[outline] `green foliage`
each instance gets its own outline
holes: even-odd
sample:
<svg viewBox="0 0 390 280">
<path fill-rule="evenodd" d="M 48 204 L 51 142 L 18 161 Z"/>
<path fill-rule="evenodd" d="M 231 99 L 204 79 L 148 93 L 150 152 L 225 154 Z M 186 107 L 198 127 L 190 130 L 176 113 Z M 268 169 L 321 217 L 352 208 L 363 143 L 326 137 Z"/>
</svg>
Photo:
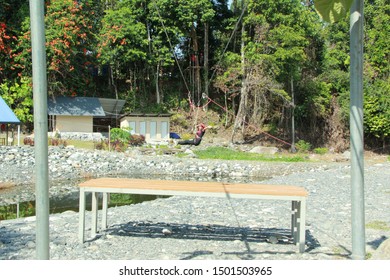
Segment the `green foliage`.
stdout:
<svg viewBox="0 0 390 280">
<path fill-rule="evenodd" d="M 388 43 L 388 36 L 390 33 L 390 27 L 388 23 L 390 20 L 390 5 L 389 1 L 379 0 L 370 1 L 370 4 L 365 6 L 365 37 L 366 35 L 365 44 L 365 63 L 366 61 L 365 69 L 370 79 L 384 79 L 388 78 L 390 73 L 390 65 L 389 61 L 390 57 L 390 47 Z"/>
<path fill-rule="evenodd" d="M 383 139 L 390 136 L 390 93 L 390 78 L 388 81 L 378 80 L 372 84 L 369 84 L 365 86 L 366 93 L 364 103 L 364 108 L 365 112 L 364 117 L 365 131 L 370 134 L 378 138 Z"/>
<path fill-rule="evenodd" d="M 345 16 L 350 10 L 350 8 L 353 2 L 353 0 L 314 0 L 315 8 L 325 21 L 332 23 L 336 22 L 345 17 Z"/>
<path fill-rule="evenodd" d="M 104 11 L 106 12 L 102 21 L 102 26 L 99 37 L 100 41 L 98 44 L 98 55 L 99 61 L 103 64 L 114 64 L 120 61 L 126 61 L 126 63 L 134 62 L 138 60 L 145 60 L 148 45 L 147 36 L 147 31 L 145 23 L 140 20 L 143 12 L 142 9 L 139 5 L 140 1 L 127 0 L 119 2 L 117 8 Z"/>
<path fill-rule="evenodd" d="M 127 130 L 119 128 L 112 128 L 110 131 L 110 138 L 111 142 L 119 141 L 123 143 L 129 143 L 127 142 L 131 139 L 131 135 L 130 130 Z"/>
<path fill-rule="evenodd" d="M 299 140 L 295 145 L 296 148 L 298 152 L 302 153 L 306 153 L 310 151 L 311 147 L 311 144 L 303 140 Z"/>
<path fill-rule="evenodd" d="M 93 47 L 93 32 L 95 24 L 94 12 L 90 8 L 91 1 L 85 1 L 79 2 L 71 0 L 56 0 L 48 2 L 45 20 L 45 30 L 46 40 L 48 92 L 54 95 L 68 95 L 72 96 L 81 95 L 86 95 L 93 85 L 92 81 L 91 68 L 95 61 L 92 55 Z M 29 18 L 25 18 L 22 27 L 23 36 L 19 36 L 19 42 L 18 47 L 14 49 L 13 53 L 16 62 L 15 67 L 23 77 L 31 77 L 31 44 Z"/>
<path fill-rule="evenodd" d="M 18 205 L 14 204 L 12 205 L 0 206 L 0 220 L 14 219 L 17 218 L 17 206 Z M 24 202 L 19 204 L 19 217 L 27 217 L 35 215 L 35 208 L 32 202 Z"/>
<path fill-rule="evenodd" d="M 16 80 L 13 84 L 11 81 L 4 81 L 4 83 L 0 85 L 0 94 L 5 101 L 10 107 L 21 122 L 25 123 L 32 122 L 33 118 L 32 108 L 33 106 L 32 92 L 31 81 L 29 78 L 22 78 L 19 83 Z"/>
<path fill-rule="evenodd" d="M 330 21 L 338 19 L 336 23 L 326 24 L 313 8 L 312 1 L 264 0 L 256 1 L 233 1 L 230 11 L 227 5 L 228 1 L 190 0 L 177 1 L 167 0 L 80 1 L 64 0 L 45 1 L 45 25 L 47 60 L 48 92 L 54 95 L 113 97 L 126 100 L 123 112 L 162 112 L 188 108 L 188 94 L 193 98 L 200 92 L 206 92 L 205 87 L 209 81 L 208 95 L 215 101 L 225 107 L 226 112 L 214 103 L 209 104 L 207 110 L 218 112 L 223 125 L 229 127 L 236 120 L 244 119 L 257 127 L 267 125 L 272 128 L 270 132 L 290 137 L 292 89 L 295 95 L 296 132 L 313 143 L 311 136 L 321 130 L 326 137 L 330 130 L 330 116 L 339 115 L 341 109 L 340 129 L 347 133 L 349 120 L 349 20 L 348 9 L 351 0 L 314 1 L 317 10 L 323 10 L 324 18 Z M 24 124 L 32 123 L 31 62 L 30 20 L 28 1 L 0 0 L 0 93 Z M 389 129 L 386 123 L 390 72 L 388 35 L 390 31 L 390 3 L 384 0 L 365 1 L 364 75 L 365 89 L 365 137 L 379 139 L 385 144 L 388 139 Z M 206 33 L 209 40 L 208 73 L 204 64 Z M 244 6 L 247 8 L 241 22 L 237 22 Z M 186 120 L 175 120 L 184 127 L 189 127 Z M 241 99 L 246 106 L 238 116 Z M 246 98 L 241 95 L 245 90 Z"/>
<path fill-rule="evenodd" d="M 189 140 L 194 138 L 194 135 L 189 133 L 185 133 L 181 134 L 181 139 L 184 140 Z"/>
<path fill-rule="evenodd" d="M 324 147 L 318 147 L 320 148 L 316 148 L 312 151 L 316 154 L 323 155 L 327 153 L 328 153 L 328 149 Z"/>
<path fill-rule="evenodd" d="M 372 221 L 366 224 L 366 228 L 370 229 L 386 231 L 390 231 L 390 227 L 386 222 L 382 221 Z"/>
<path fill-rule="evenodd" d="M 176 125 L 185 128 L 187 128 L 191 125 L 188 122 L 188 121 L 185 116 L 179 113 L 176 113 L 171 116 L 170 121 L 172 125 Z"/>
<path fill-rule="evenodd" d="M 305 160 L 302 157 L 298 156 L 266 156 L 258 154 L 239 151 L 236 151 L 228 148 L 220 147 L 210 147 L 204 150 L 195 150 L 194 153 L 201 159 L 210 159 L 233 160 L 241 160 L 260 161 L 293 162 L 300 162 Z"/>
</svg>

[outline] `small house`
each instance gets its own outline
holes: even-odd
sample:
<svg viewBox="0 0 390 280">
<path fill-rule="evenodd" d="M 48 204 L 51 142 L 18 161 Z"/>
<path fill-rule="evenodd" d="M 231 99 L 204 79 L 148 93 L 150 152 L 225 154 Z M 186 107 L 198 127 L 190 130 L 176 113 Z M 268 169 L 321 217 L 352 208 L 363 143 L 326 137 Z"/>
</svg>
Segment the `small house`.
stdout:
<svg viewBox="0 0 390 280">
<path fill-rule="evenodd" d="M 135 134 L 144 135 L 146 143 L 151 143 L 165 141 L 169 141 L 170 124 L 170 120 L 171 114 L 158 114 L 136 113 L 129 113 L 122 117 L 120 121 L 120 126 L 122 129 L 126 129 L 130 130 L 131 134 Z"/>
<path fill-rule="evenodd" d="M 58 131 L 61 133 L 91 133 L 99 131 L 98 126 L 94 123 L 99 119 L 111 118 L 118 116 L 125 102 L 124 100 L 88 97 L 67 97 L 61 96 L 59 97 L 49 98 L 48 103 L 49 127 L 49 131 Z M 108 132 L 108 125 L 103 131 Z"/>
</svg>

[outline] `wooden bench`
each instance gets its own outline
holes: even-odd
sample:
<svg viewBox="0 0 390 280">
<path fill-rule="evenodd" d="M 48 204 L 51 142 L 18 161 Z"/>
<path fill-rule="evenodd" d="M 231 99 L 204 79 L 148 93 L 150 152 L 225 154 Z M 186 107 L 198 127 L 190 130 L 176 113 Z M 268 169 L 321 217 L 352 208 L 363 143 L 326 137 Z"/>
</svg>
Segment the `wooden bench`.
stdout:
<svg viewBox="0 0 390 280">
<path fill-rule="evenodd" d="M 98 204 L 98 194 L 102 192 L 102 229 L 107 229 L 107 219 L 108 193 L 144 194 L 153 195 L 180 196 L 219 197 L 225 198 L 260 199 L 286 200 L 292 202 L 291 223 L 291 234 L 296 245 L 301 253 L 305 251 L 305 225 L 306 201 L 308 193 L 303 187 L 280 185 L 246 184 L 214 182 L 180 181 L 115 178 L 100 178 L 89 180 L 80 184 L 79 219 L 79 239 L 82 244 L 84 242 L 86 197 L 86 193 L 92 193 L 92 207 L 91 238 L 95 237 L 97 230 Z"/>
</svg>

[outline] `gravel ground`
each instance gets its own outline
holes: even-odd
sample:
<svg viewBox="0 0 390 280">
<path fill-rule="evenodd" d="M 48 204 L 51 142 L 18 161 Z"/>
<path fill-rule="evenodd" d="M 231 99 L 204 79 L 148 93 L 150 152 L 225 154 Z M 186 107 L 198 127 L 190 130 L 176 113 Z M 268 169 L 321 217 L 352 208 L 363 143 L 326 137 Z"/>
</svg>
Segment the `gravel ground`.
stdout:
<svg viewBox="0 0 390 280">
<path fill-rule="evenodd" d="M 248 168 L 249 163 L 232 163 L 201 161 L 194 159 L 181 160 L 155 157 L 138 159 L 125 161 L 133 163 L 160 177 L 156 170 L 179 169 L 184 170 L 195 166 L 194 172 L 209 174 L 213 180 L 237 180 L 275 184 L 289 184 L 303 186 L 309 191 L 307 210 L 306 239 L 306 251 L 302 254 L 296 253 L 296 248 L 286 236 L 290 223 L 290 204 L 281 201 L 233 200 L 210 198 L 195 198 L 177 197 L 163 198 L 132 205 L 110 208 L 108 215 L 108 230 L 101 232 L 95 239 L 89 239 L 83 244 L 78 243 L 78 213 L 71 211 L 50 215 L 50 259 L 104 259 L 153 260 L 166 259 L 177 260 L 190 259 L 201 260 L 300 259 L 349 259 L 352 251 L 351 238 L 351 201 L 350 168 L 347 162 L 336 163 L 330 162 L 289 164 L 281 163 L 260 163 Z M 389 239 L 390 229 L 390 165 L 388 161 L 373 162 L 367 161 L 365 165 L 365 193 L 366 245 L 367 257 L 373 259 L 390 259 L 390 254 L 380 250 Z M 35 216 L 0 222 L 0 259 L 35 259 Z M 64 184 L 52 183 L 52 195 L 56 197 L 64 197 L 75 190 L 75 180 Z M 15 182 L 5 170 L 14 171 L 13 161 L 1 166 L 0 183 Z M 101 173 L 93 173 L 97 176 L 116 175 L 126 176 L 133 174 L 114 168 L 115 172 L 108 173 L 100 167 Z M 20 184 L 2 192 L 2 197 L 7 195 L 7 201 L 12 201 Z M 259 174 L 266 176 L 265 180 L 245 174 L 255 170 Z M 229 173 L 238 172 L 241 176 L 223 176 L 223 164 L 227 166 L 225 171 Z M 83 165 L 74 161 L 72 164 L 79 169 L 83 169 Z M 86 230 L 90 228 L 88 211 Z M 29 169 L 24 169 L 27 177 L 31 175 Z M 205 172 L 201 170 L 203 166 L 208 166 Z M 192 162 L 190 166 L 185 165 L 187 161 Z M 170 162 L 164 166 L 161 162 Z"/>
</svg>

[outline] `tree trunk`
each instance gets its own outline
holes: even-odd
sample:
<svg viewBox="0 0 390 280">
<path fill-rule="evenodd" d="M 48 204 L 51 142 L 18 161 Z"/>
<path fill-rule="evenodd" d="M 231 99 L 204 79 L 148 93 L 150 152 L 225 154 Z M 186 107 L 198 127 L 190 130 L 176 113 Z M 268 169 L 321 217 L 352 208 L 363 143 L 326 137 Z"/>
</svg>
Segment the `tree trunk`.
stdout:
<svg viewBox="0 0 390 280">
<path fill-rule="evenodd" d="M 204 36 L 205 36 L 204 41 L 204 88 L 204 92 L 207 97 L 209 96 L 209 83 L 208 79 L 209 73 L 209 40 L 208 36 L 209 32 L 209 24 L 207 23 L 204 24 L 205 31 Z M 207 110 L 207 105 L 203 108 L 206 110 Z"/>
<path fill-rule="evenodd" d="M 247 112 L 247 104 L 248 94 L 247 83 L 246 81 L 247 77 L 245 63 L 245 52 L 244 50 L 245 44 L 243 36 L 245 29 L 244 23 L 243 25 L 242 23 L 241 34 L 242 38 L 241 43 L 241 64 L 243 76 L 241 89 L 240 93 L 240 97 L 239 108 L 237 114 L 235 118 L 231 140 L 232 144 L 234 141 L 234 137 L 237 129 L 241 128 L 241 135 L 243 139 L 244 137 L 244 127 L 245 119 Z"/>
<path fill-rule="evenodd" d="M 160 97 L 159 84 L 159 76 L 160 66 L 160 62 L 158 62 L 156 68 L 155 86 L 156 88 L 156 103 L 159 104 L 161 103 Z"/>
<path fill-rule="evenodd" d="M 192 27 L 191 34 L 192 39 L 193 43 L 194 59 L 194 65 L 195 79 L 195 90 L 197 97 L 197 106 L 200 101 L 201 95 L 201 87 L 200 72 L 199 53 L 199 49 L 196 31 L 194 24 Z"/>
<path fill-rule="evenodd" d="M 114 79 L 113 68 L 114 67 L 110 66 L 110 74 L 111 84 L 114 89 L 114 91 L 116 99 L 119 99 L 118 94 L 117 87 Z"/>
</svg>

